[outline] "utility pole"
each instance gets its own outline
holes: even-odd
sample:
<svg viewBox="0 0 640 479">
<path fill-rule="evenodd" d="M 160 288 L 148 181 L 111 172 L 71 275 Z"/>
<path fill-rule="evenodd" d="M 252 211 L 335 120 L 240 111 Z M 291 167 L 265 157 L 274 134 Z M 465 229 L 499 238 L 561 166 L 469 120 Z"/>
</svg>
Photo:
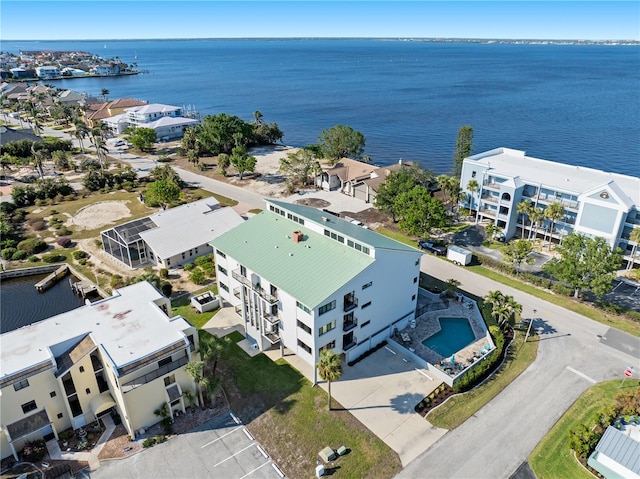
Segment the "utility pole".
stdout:
<svg viewBox="0 0 640 479">
<path fill-rule="evenodd" d="M 531 327 L 536 315 L 537 311 L 536 309 L 533 309 L 533 317 L 530 319 L 527 331 L 525 338 L 525 344 L 530 334 Z"/>
</svg>

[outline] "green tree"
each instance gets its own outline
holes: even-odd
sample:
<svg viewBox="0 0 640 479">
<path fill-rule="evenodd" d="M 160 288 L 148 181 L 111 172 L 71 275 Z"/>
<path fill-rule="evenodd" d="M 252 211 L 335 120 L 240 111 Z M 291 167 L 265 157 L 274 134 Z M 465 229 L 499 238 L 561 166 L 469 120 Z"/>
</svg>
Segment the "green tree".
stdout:
<svg viewBox="0 0 640 479">
<path fill-rule="evenodd" d="M 263 114 L 258 110 L 257 109 L 254 113 L 254 121 L 255 125 L 258 125 L 263 123 L 262 118 L 263 118 Z"/>
<path fill-rule="evenodd" d="M 214 155 L 218 155 L 221 153 L 232 153 L 232 149 L 237 146 L 238 138 L 242 138 L 242 144 L 248 144 L 252 142 L 253 138 L 253 125 L 248 124 L 238 117 L 223 113 L 216 115 L 208 115 L 203 118 L 198 137 L 204 149 Z"/>
<path fill-rule="evenodd" d="M 401 193 L 398 197 L 394 206 L 394 210 L 400 219 L 398 226 L 401 230 L 408 234 L 420 237 L 428 236 L 433 228 L 442 228 L 448 224 L 448 218 L 443 204 L 437 199 L 433 198 L 427 189 L 423 186 L 414 186 L 411 190 Z"/>
<path fill-rule="evenodd" d="M 416 165 L 402 167 L 398 171 L 393 171 L 387 175 L 384 182 L 379 187 L 375 199 L 375 207 L 384 213 L 392 216 L 393 221 L 396 222 L 397 214 L 395 206 L 398 198 L 401 193 L 411 190 L 416 186 L 422 186 L 427 187 L 433 178 L 433 173 L 429 170 L 422 170 Z"/>
<path fill-rule="evenodd" d="M 459 180 L 455 176 L 439 175 L 436 180 L 443 193 L 444 201 L 450 211 L 453 213 L 460 199 L 461 191 Z"/>
<path fill-rule="evenodd" d="M 101 94 L 100 94 L 102 97 L 104 102 L 107 102 L 108 100 L 108 96 L 110 93 L 110 91 L 108 89 L 104 88 L 101 89 Z"/>
<path fill-rule="evenodd" d="M 185 370 L 192 379 L 196 385 L 199 401 L 200 408 L 204 408 L 204 401 L 202 389 L 207 386 L 207 382 L 204 375 L 204 371 L 205 361 L 189 361 L 185 366 Z"/>
<path fill-rule="evenodd" d="M 521 200 L 516 206 L 517 210 L 517 214 L 521 216 L 522 219 L 521 224 L 521 230 L 522 238 L 524 238 L 525 230 L 525 217 L 530 216 L 533 206 L 530 200 Z"/>
<path fill-rule="evenodd" d="M 629 270 L 633 267 L 634 260 L 636 256 L 638 249 L 638 244 L 640 244 L 640 227 L 634 227 L 630 234 L 629 239 L 633 244 L 631 255 L 631 260 L 629 263 Z"/>
<path fill-rule="evenodd" d="M 549 250 L 551 250 L 552 239 L 554 231 L 555 223 L 559 220 L 563 218 L 565 214 L 565 210 L 563 206 L 559 202 L 555 202 L 547 206 L 547 207 L 544 211 L 544 217 L 550 220 L 549 237 Z"/>
<path fill-rule="evenodd" d="M 473 148 L 472 144 L 474 132 L 472 126 L 463 126 L 459 129 L 458 133 L 453 161 L 454 163 L 453 175 L 456 179 L 460 177 L 462 170 L 463 160 L 471 155 Z"/>
<path fill-rule="evenodd" d="M 480 190 L 480 185 L 476 179 L 471 179 L 467 184 L 467 189 L 470 193 L 470 197 L 468 198 L 469 210 L 473 209 L 474 204 L 473 200 L 475 196 Z M 475 201 L 476 219 L 476 224 L 478 219 L 479 207 L 479 199 Z"/>
<path fill-rule="evenodd" d="M 299 185 L 305 186 L 311 181 L 313 181 L 314 177 L 321 169 L 320 165 L 313 151 L 309 149 L 300 149 L 295 152 L 286 154 L 286 157 L 280 159 L 280 164 L 278 172 L 285 175 L 288 181 L 292 186 Z"/>
<path fill-rule="evenodd" d="M 317 365 L 319 376 L 328 383 L 328 409 L 331 410 L 331 382 L 339 380 L 342 375 L 342 366 L 340 358 L 332 349 L 324 349 L 320 355 L 320 360 Z"/>
<path fill-rule="evenodd" d="M 229 155 L 225 153 L 219 153 L 217 161 L 217 165 L 222 175 L 225 176 L 227 175 L 227 170 L 231 164 Z"/>
<path fill-rule="evenodd" d="M 616 277 L 616 273 L 622 262 L 622 252 L 619 247 L 612 251 L 607 242 L 601 237 L 590 238 L 584 235 L 576 233 L 570 233 L 556 249 L 558 255 L 543 266 L 543 271 L 549 274 L 574 290 L 574 297 L 578 298 L 582 290 L 589 289 L 599 298 L 611 290 L 613 281 Z"/>
<path fill-rule="evenodd" d="M 198 130 L 196 127 L 189 127 L 185 129 L 181 143 L 182 150 L 187 152 L 191 151 L 195 151 L 199 158 L 201 154 L 201 147 Z"/>
<path fill-rule="evenodd" d="M 498 324 L 502 325 L 507 322 L 514 322 L 517 317 L 522 313 L 522 305 L 516 302 L 512 296 L 506 295 L 497 290 L 489 291 L 483 299 L 485 303 L 491 306 L 491 314 Z"/>
<path fill-rule="evenodd" d="M 145 202 L 150 206 L 161 206 L 164 208 L 169 203 L 175 201 L 179 198 L 181 190 L 178 184 L 177 184 L 172 180 L 166 178 L 150 183 L 145 191 Z"/>
<path fill-rule="evenodd" d="M 535 261 L 533 258 L 529 256 L 533 249 L 532 243 L 524 239 L 519 239 L 510 242 L 501 248 L 501 251 L 503 255 L 503 261 L 513 266 L 517 274 L 519 274 L 522 263 L 531 264 Z"/>
<path fill-rule="evenodd" d="M 457 292 L 458 289 L 461 284 L 459 280 L 452 278 L 448 280 L 447 280 L 445 288 L 445 290 L 449 296 L 453 297 Z"/>
<path fill-rule="evenodd" d="M 170 180 L 177 184 L 182 189 L 185 185 L 185 184 L 176 171 L 168 164 L 167 164 L 157 166 L 150 172 L 150 176 L 155 180 Z"/>
<path fill-rule="evenodd" d="M 87 136 L 89 132 L 89 128 L 84 122 L 80 120 L 75 120 L 74 125 L 75 129 L 74 130 L 73 135 L 78 139 L 82 153 L 84 153 L 84 146 L 83 139 Z"/>
<path fill-rule="evenodd" d="M 541 225 L 544 218 L 544 211 L 539 207 L 532 207 L 528 214 L 531 221 L 532 222 L 530 234 L 530 240 L 533 233 L 533 237 L 534 241 L 537 237 L 538 231 L 539 226 Z"/>
<path fill-rule="evenodd" d="M 155 130 L 151 128 L 139 127 L 128 127 L 125 131 L 125 139 L 131 143 L 136 148 L 144 152 L 148 152 L 152 150 L 154 144 L 157 140 L 157 134 Z"/>
<path fill-rule="evenodd" d="M 241 181 L 245 172 L 253 172 L 255 168 L 256 162 L 256 158 L 248 154 L 246 147 L 242 146 L 236 146 L 232 151 L 230 158 L 230 162 L 234 167 L 238 173 Z"/>
<path fill-rule="evenodd" d="M 362 134 L 348 126 L 341 125 L 337 125 L 329 129 L 323 130 L 318 139 L 322 154 L 322 156 L 328 160 L 330 164 L 335 165 L 340 159 L 345 157 L 360 160 L 363 156 L 365 144 L 365 139 Z"/>
</svg>

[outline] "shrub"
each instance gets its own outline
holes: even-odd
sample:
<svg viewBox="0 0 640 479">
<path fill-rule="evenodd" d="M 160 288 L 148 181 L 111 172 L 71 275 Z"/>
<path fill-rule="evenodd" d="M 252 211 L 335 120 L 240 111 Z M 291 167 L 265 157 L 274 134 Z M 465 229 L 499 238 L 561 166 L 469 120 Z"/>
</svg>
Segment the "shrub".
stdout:
<svg viewBox="0 0 640 479">
<path fill-rule="evenodd" d="M 551 291 L 558 294 L 566 296 L 571 296 L 573 293 L 573 289 L 561 283 L 553 283 L 551 286 Z"/>
<path fill-rule="evenodd" d="M 86 258 L 88 255 L 85 251 L 81 250 L 77 250 L 72 253 L 73 258 L 77 260 L 84 258 Z"/>
<path fill-rule="evenodd" d="M 194 269 L 195 267 L 196 266 L 192 263 L 188 263 L 183 266 L 183 267 L 185 271 L 190 271 Z"/>
<path fill-rule="evenodd" d="M 66 257 L 63 255 L 56 253 L 50 253 L 43 255 L 42 260 L 46 263 L 54 263 L 61 262 L 65 261 Z"/>
<path fill-rule="evenodd" d="M 40 258 L 34 255 L 32 257 L 31 255 L 28 259 L 29 262 L 39 262 L 40 260 Z"/>
<path fill-rule="evenodd" d="M 189 278 L 192 283 L 199 285 L 205 282 L 205 276 L 204 272 L 200 269 L 194 269 L 190 274 Z"/>
<path fill-rule="evenodd" d="M 41 231 L 45 229 L 46 228 L 46 224 L 45 221 L 41 220 L 36 220 L 31 223 L 31 226 L 34 231 Z"/>
<path fill-rule="evenodd" d="M 159 277 L 163 279 L 167 279 L 169 275 L 169 272 L 167 268 L 161 268 L 159 272 Z"/>
<path fill-rule="evenodd" d="M 63 227 L 57 231 L 58 236 L 69 236 L 73 234 L 73 232 L 69 229 L 65 227 Z"/>
<path fill-rule="evenodd" d="M 25 251 L 17 250 L 16 251 L 12 256 L 11 259 L 14 260 L 24 260 L 26 257 L 27 259 L 27 254 Z"/>
<path fill-rule="evenodd" d="M 102 241 L 98 240 L 95 240 L 94 244 L 99 248 L 102 248 L 103 244 Z"/>
<path fill-rule="evenodd" d="M 215 275 L 215 265 L 211 263 L 206 263 L 201 266 L 201 267 L 205 275 L 209 277 L 214 277 Z"/>
<path fill-rule="evenodd" d="M 85 258 L 81 258 L 76 261 L 81 265 L 83 265 L 83 266 L 87 264 L 87 259 Z"/>
<path fill-rule="evenodd" d="M 37 462 L 41 461 L 44 457 L 47 451 L 45 442 L 41 439 L 42 440 L 30 441 L 26 442 L 23 450 L 21 454 L 22 460 L 28 462 Z"/>
<path fill-rule="evenodd" d="M 25 251 L 28 255 L 32 255 L 43 251 L 47 248 L 47 244 L 42 240 L 38 238 L 28 238 L 18 243 L 17 249 Z"/>
<path fill-rule="evenodd" d="M 64 248 L 68 247 L 71 243 L 71 239 L 67 237 L 60 237 L 56 242 L 56 244 Z"/>
<path fill-rule="evenodd" d="M 9 248 L 2 249 L 1 254 L 2 258 L 6 260 L 8 260 L 12 259 L 13 255 L 18 251 L 16 248 L 12 247 L 7 247 Z"/>
<path fill-rule="evenodd" d="M 197 266 L 201 266 L 207 263 L 211 263 L 213 262 L 213 258 L 209 255 L 205 255 L 203 256 L 198 257 L 194 260 L 194 264 Z"/>
<path fill-rule="evenodd" d="M 171 296 L 172 292 L 172 287 L 171 283 L 164 281 L 166 282 L 161 283 L 161 290 L 162 294 L 168 298 Z"/>
</svg>

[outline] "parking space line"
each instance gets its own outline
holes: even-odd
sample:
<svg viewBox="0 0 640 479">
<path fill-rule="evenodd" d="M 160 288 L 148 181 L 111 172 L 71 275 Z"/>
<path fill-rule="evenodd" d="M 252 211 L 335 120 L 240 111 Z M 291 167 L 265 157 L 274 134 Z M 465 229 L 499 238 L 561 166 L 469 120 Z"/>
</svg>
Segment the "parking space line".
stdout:
<svg viewBox="0 0 640 479">
<path fill-rule="evenodd" d="M 261 444 L 257 444 L 257 447 L 263 456 L 268 459 L 269 457 L 268 455 L 260 445 Z"/>
<path fill-rule="evenodd" d="M 254 444 L 250 444 L 250 445 L 237 452 L 236 453 L 221 461 L 214 465 L 213 467 L 216 467 L 221 464 L 231 459 L 237 455 L 254 446 Z"/>
<path fill-rule="evenodd" d="M 240 425 L 241 423 L 241 421 L 232 413 L 234 412 L 230 412 L 230 415 L 232 419 L 233 419 L 235 423 L 236 421 L 236 424 Z"/>
<path fill-rule="evenodd" d="M 254 438 L 249 431 L 245 428 L 244 427 L 243 431 L 248 438 L 252 441 L 254 441 Z"/>
<path fill-rule="evenodd" d="M 204 448 L 218 441 L 231 434 L 237 430 L 242 428 L 242 426 L 237 426 L 232 430 L 215 439 L 214 440 L 207 443 L 200 447 L 203 448 Z"/>
<path fill-rule="evenodd" d="M 276 471 L 281 478 L 285 478 L 285 476 L 284 474 L 274 462 L 271 463 L 272 468 Z"/>
<path fill-rule="evenodd" d="M 246 474 L 239 479 L 243 479 L 247 477 L 256 471 L 260 469 L 271 462 L 270 460 L 269 460 Z"/>
</svg>

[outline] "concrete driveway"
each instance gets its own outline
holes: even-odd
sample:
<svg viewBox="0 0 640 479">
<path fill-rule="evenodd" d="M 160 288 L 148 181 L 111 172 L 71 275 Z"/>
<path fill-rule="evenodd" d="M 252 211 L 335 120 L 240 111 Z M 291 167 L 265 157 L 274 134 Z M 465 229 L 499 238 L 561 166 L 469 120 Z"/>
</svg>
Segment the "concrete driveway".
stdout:
<svg viewBox="0 0 640 479">
<path fill-rule="evenodd" d="M 132 479 L 143 478 L 195 478 L 216 477 L 228 479 L 259 478 L 270 479 L 282 479 L 284 475 L 273 462 L 268 455 L 233 414 L 226 413 L 205 423 L 191 431 L 125 459 L 106 462 L 102 462 L 100 468 L 91 473 L 89 477 L 97 479 L 104 478 Z"/>
<path fill-rule="evenodd" d="M 402 349 L 390 345 L 380 349 L 351 367 L 345 366 L 340 380 L 332 383 L 332 395 L 337 401 L 398 454 L 404 467 L 448 431 L 436 428 L 414 411 L 414 406 L 442 383 L 435 379 L 422 369 L 408 357 L 403 356 Z M 320 383 L 321 387 L 326 388 L 326 383 Z"/>
</svg>

